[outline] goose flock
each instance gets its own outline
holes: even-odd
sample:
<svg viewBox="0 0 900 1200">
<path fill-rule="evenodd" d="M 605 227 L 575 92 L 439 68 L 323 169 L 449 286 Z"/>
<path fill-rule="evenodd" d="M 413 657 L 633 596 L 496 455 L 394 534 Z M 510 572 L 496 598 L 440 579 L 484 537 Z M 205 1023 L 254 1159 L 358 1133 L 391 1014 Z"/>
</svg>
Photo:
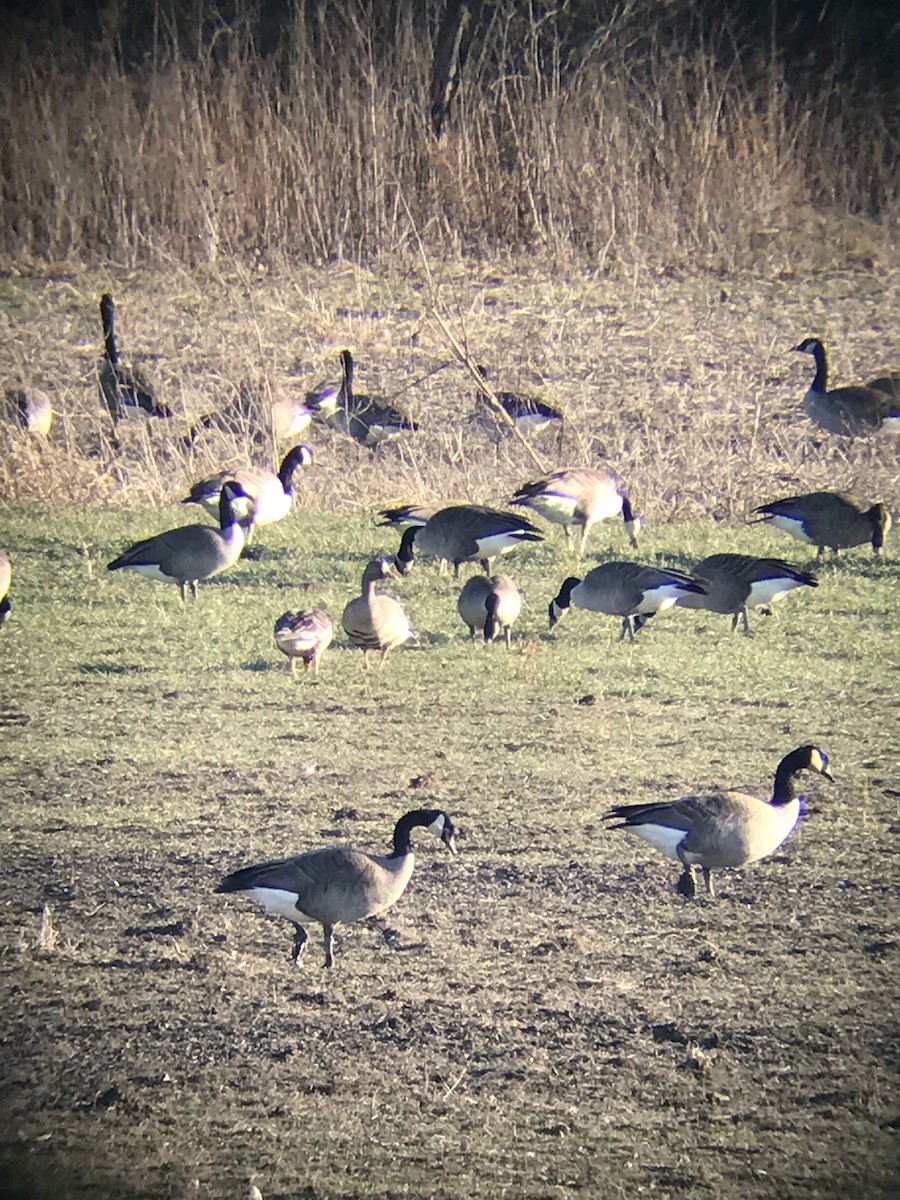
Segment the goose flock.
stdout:
<svg viewBox="0 0 900 1200">
<path fill-rule="evenodd" d="M 380 510 L 381 526 L 400 533 L 399 546 L 370 560 L 362 574 L 359 594 L 348 599 L 339 622 L 348 644 L 361 650 L 366 670 L 374 653 L 383 669 L 388 655 L 416 637 L 402 602 L 378 589 L 383 580 L 402 580 L 419 557 L 434 559 L 457 580 L 464 563 L 481 567 L 459 589 L 455 608 L 471 640 L 503 641 L 509 650 L 524 596 L 510 574 L 492 574 L 493 561 L 544 540 L 544 532 L 519 510 L 563 528 L 567 549 L 581 559 L 592 528 L 601 522 L 620 517 L 631 548 L 637 551 L 642 524 L 618 478 L 608 470 L 579 466 L 523 483 L 500 509 L 453 499 L 428 505 L 398 504 Z M 629 561 L 608 561 L 559 581 L 545 601 L 551 631 L 572 606 L 620 620 L 620 639 L 634 642 L 650 619 L 672 608 L 693 609 L 729 616 L 750 637 L 748 611 L 769 606 L 795 589 L 818 587 L 817 576 L 780 558 L 717 552 L 686 569 Z M 298 961 L 307 940 L 306 923 L 319 922 L 324 932 L 325 966 L 333 964 L 333 927 L 382 913 L 400 899 L 413 873 L 412 830 L 423 826 L 455 854 L 454 823 L 444 811 L 420 809 L 406 813 L 395 826 L 390 854 L 366 854 L 348 847 L 331 847 L 239 869 L 223 879 L 217 891 L 243 894 L 294 925 L 293 961 Z M 713 897 L 712 870 L 744 866 L 772 854 L 790 834 L 800 815 L 796 778 L 806 770 L 832 780 L 825 751 L 807 744 L 784 755 L 767 800 L 732 790 L 615 807 L 605 814 L 615 828 L 634 834 L 680 864 L 679 893 L 695 897 L 697 867 L 703 872 L 706 896 Z M 182 503 L 201 506 L 219 522 L 171 528 L 129 546 L 107 564 L 110 571 L 132 570 L 153 581 L 178 584 L 182 601 L 203 582 L 235 566 L 257 529 L 286 518 L 292 507 L 294 473 L 314 460 L 305 442 L 288 449 L 276 472 L 258 465 L 225 470 L 194 483 Z M 353 354 L 343 350 L 340 379 L 316 385 L 301 402 L 241 390 L 237 400 L 200 420 L 185 441 L 192 446 L 205 431 L 256 428 L 287 437 L 302 433 L 318 420 L 375 452 L 387 440 L 416 433 L 419 424 L 389 400 L 355 392 Z M 867 545 L 880 554 L 892 521 L 886 507 L 836 490 L 776 498 L 754 508 L 752 516 L 817 549 L 817 555 Z M 795 349 L 815 358 L 815 376 L 802 404 L 818 428 L 843 438 L 900 432 L 900 376 L 884 376 L 864 386 L 829 389 L 826 349 L 819 338 L 806 338 Z M 112 295 L 104 294 L 100 303 L 103 350 L 96 373 L 100 403 L 112 422 L 113 446 L 120 421 L 133 418 L 170 419 L 173 413 L 146 378 L 120 361 Z M 293 674 L 298 660 L 315 676 L 335 635 L 334 621 L 322 607 L 282 613 L 274 623 L 274 642 Z M 477 393 L 474 420 L 498 433 L 506 423 L 523 436 L 563 422 L 563 413 L 541 400 L 492 390 L 486 368 L 476 368 L 485 388 Z M 6 398 L 22 428 L 47 436 L 53 418 L 49 402 L 42 393 L 20 390 Z M 0 625 L 10 612 L 11 562 L 0 550 Z"/>
</svg>

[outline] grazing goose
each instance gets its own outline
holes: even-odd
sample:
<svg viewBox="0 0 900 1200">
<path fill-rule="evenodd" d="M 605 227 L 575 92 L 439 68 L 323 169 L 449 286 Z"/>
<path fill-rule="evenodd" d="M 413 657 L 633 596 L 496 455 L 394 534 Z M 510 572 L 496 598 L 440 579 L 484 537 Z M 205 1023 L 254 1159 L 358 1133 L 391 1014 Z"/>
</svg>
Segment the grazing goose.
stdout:
<svg viewBox="0 0 900 1200">
<path fill-rule="evenodd" d="M 333 400 L 330 385 L 323 385 L 321 396 L 316 400 L 307 395 L 307 404 L 333 426 L 368 448 L 374 449 L 383 442 L 394 438 L 405 432 L 418 430 L 419 426 L 398 408 L 379 398 L 356 394 L 353 389 L 354 362 L 351 352 L 345 349 L 341 352 L 342 382 Z"/>
<path fill-rule="evenodd" d="M 332 968 L 334 959 L 334 927 L 382 914 L 400 899 L 412 876 L 414 861 L 411 830 L 421 825 L 440 838 L 451 854 L 455 854 L 454 827 L 450 817 L 441 810 L 414 810 L 403 816 L 395 825 L 392 852 L 387 855 L 368 854 L 346 846 L 334 846 L 241 869 L 225 877 L 216 889 L 218 893 L 244 892 L 269 912 L 290 920 L 295 930 L 291 960 L 296 964 L 309 938 L 303 924 L 313 920 L 323 924 L 325 967 Z"/>
<path fill-rule="evenodd" d="M 714 897 L 711 870 L 743 866 L 772 854 L 789 835 L 801 814 L 803 798 L 795 794 L 795 779 L 802 770 L 812 770 L 833 783 L 825 753 L 813 745 L 804 745 L 785 755 L 776 770 L 772 798 L 767 801 L 739 791 L 725 791 L 685 796 L 675 801 L 616 806 L 604 814 L 604 819 L 614 819 L 620 822 L 610 828 L 624 829 L 647 841 L 663 854 L 680 862 L 684 869 L 677 886 L 678 892 L 692 899 L 696 894 L 695 867 L 702 868 L 707 896 Z"/>
<path fill-rule="evenodd" d="M 396 578 L 396 572 L 391 558 L 379 558 L 368 562 L 362 577 L 362 594 L 349 602 L 343 611 L 342 624 L 349 641 L 364 652 L 364 669 L 369 670 L 369 651 L 379 651 L 382 669 L 389 652 L 414 636 L 408 618 L 401 604 L 393 598 L 376 592 L 376 583 L 383 578 Z"/>
<path fill-rule="evenodd" d="M 479 629 L 483 634 L 485 643 L 493 642 L 503 633 L 508 649 L 511 645 L 511 627 L 520 614 L 522 601 L 518 587 L 508 575 L 502 574 L 487 578 L 481 575 L 470 578 L 461 591 L 457 601 L 457 611 L 470 632 L 470 637 L 473 641 Z"/>
<path fill-rule="evenodd" d="M 427 504 L 399 504 L 379 510 L 378 515 L 383 519 L 378 522 L 379 527 L 388 527 L 403 530 L 411 526 L 424 526 L 432 516 L 443 509 L 466 503 L 462 501 L 445 500 Z"/>
<path fill-rule="evenodd" d="M 11 609 L 11 605 L 8 594 L 11 586 L 12 572 L 10 560 L 5 552 L 0 551 L 0 627 L 4 624 Z"/>
<path fill-rule="evenodd" d="M 778 558 L 763 558 L 722 552 L 705 558 L 693 568 L 693 576 L 705 586 L 705 591 L 684 595 L 678 599 L 679 606 L 733 615 L 732 632 L 736 629 L 739 616 L 743 621 L 743 634 L 751 636 L 748 618 L 748 608 L 768 605 L 800 586 L 818 587 L 817 579 L 811 573 L 800 570 Z"/>
<path fill-rule="evenodd" d="M 757 507 L 752 511 L 761 515 L 760 521 L 771 523 L 802 542 L 817 546 L 817 556 L 821 557 L 827 547 L 836 552 L 841 549 L 870 543 L 874 552 L 879 554 L 891 525 L 891 517 L 883 503 L 876 503 L 867 508 L 845 493 L 820 491 L 777 500 Z"/>
<path fill-rule="evenodd" d="M 24 431 L 35 436 L 45 437 L 49 435 L 53 419 L 53 410 L 49 395 L 40 389 L 20 386 L 5 392 L 4 419 L 11 421 Z"/>
<path fill-rule="evenodd" d="M 563 583 L 558 594 L 549 604 L 549 622 L 551 630 L 571 605 L 592 611 L 622 617 L 621 642 L 627 634 L 630 641 L 634 641 L 634 635 L 651 616 L 673 606 L 683 595 L 695 593 L 703 594 L 704 585 L 684 572 L 627 562 L 610 562 L 595 567 L 581 579 L 569 577 Z"/>
<path fill-rule="evenodd" d="M 541 541 L 543 536 L 537 528 L 524 518 L 511 513 L 475 505 L 452 505 L 438 511 L 421 526 L 412 525 L 404 531 L 395 562 L 401 573 L 406 575 L 414 558 L 414 549 L 454 564 L 454 575 L 458 577 L 460 563 L 479 560 L 485 573 L 489 573 L 491 557 L 512 551 L 521 541 Z"/>
<path fill-rule="evenodd" d="M 192 447 L 203 431 L 217 430 L 235 438 L 247 438 L 257 445 L 271 445 L 272 440 L 285 441 L 304 432 L 311 423 L 312 413 L 305 403 L 288 393 L 265 382 L 261 384 L 245 381 L 240 384 L 237 397 L 222 409 L 203 416 L 191 429 L 183 443 L 187 448 Z"/>
<path fill-rule="evenodd" d="M 577 554 L 583 554 L 589 531 L 596 522 L 621 514 L 632 546 L 637 549 L 637 533 L 641 527 L 641 519 L 634 516 L 629 499 L 620 488 L 617 480 L 610 473 L 588 468 L 578 468 L 558 471 L 540 480 L 522 485 L 510 500 L 510 505 L 530 508 L 550 522 L 563 525 L 567 542 L 571 541 L 572 528 L 582 531 Z"/>
<path fill-rule="evenodd" d="M 293 612 L 286 612 L 275 621 L 274 638 L 276 645 L 288 658 L 290 674 L 294 675 L 297 659 L 302 660 L 307 670 L 312 667 L 314 675 L 318 674 L 319 661 L 333 639 L 333 623 L 324 609 L 317 608 Z"/>
<path fill-rule="evenodd" d="M 524 435 L 535 433 L 553 422 L 559 422 L 562 428 L 563 414 L 553 406 L 536 398 L 492 389 L 494 396 L 515 426 Z M 477 423 L 492 433 L 502 432 L 504 424 L 498 415 L 489 397 L 482 389 L 476 392 L 476 404 L 474 416 Z M 485 367 L 479 365 L 476 369 L 483 380 L 489 384 L 489 374 Z"/>
<path fill-rule="evenodd" d="M 174 414 L 169 407 L 157 400 L 152 386 L 139 371 L 127 368 L 120 363 L 115 333 L 115 305 L 111 294 L 103 294 L 100 303 L 100 308 L 104 341 L 104 352 L 98 363 L 98 378 L 101 403 L 108 411 L 115 427 L 121 419 L 138 417 L 147 418 L 171 418 Z"/>
<path fill-rule="evenodd" d="M 277 473 L 258 467 L 248 467 L 233 471 L 223 471 L 211 478 L 194 484 L 182 504 L 198 504 L 212 514 L 217 513 L 222 484 L 231 479 L 237 482 L 248 499 L 246 510 L 238 513 L 249 543 L 255 527 L 268 525 L 284 518 L 290 511 L 293 497 L 292 484 L 295 471 L 300 466 L 309 465 L 313 460 L 312 452 L 308 445 L 301 444 L 292 448 L 284 457 Z"/>
<path fill-rule="evenodd" d="M 220 498 L 220 529 L 207 525 L 190 525 L 169 530 L 133 545 L 108 565 L 108 570 L 133 569 L 153 581 L 178 583 L 182 601 L 186 600 L 186 586 L 190 586 L 191 593 L 196 598 L 198 581 L 207 579 L 234 565 L 240 557 L 245 538 L 234 507 L 244 498 L 243 489 L 233 480 L 223 485 Z"/>
<path fill-rule="evenodd" d="M 888 393 L 877 388 L 857 385 L 828 390 L 828 364 L 825 346 L 819 338 L 805 338 L 794 350 L 799 352 L 810 353 L 814 358 L 816 369 L 813 381 L 806 393 L 803 403 L 804 410 L 814 423 L 828 432 L 851 437 L 869 435 L 881 431 L 900 432 L 900 403 L 893 401 Z"/>
</svg>

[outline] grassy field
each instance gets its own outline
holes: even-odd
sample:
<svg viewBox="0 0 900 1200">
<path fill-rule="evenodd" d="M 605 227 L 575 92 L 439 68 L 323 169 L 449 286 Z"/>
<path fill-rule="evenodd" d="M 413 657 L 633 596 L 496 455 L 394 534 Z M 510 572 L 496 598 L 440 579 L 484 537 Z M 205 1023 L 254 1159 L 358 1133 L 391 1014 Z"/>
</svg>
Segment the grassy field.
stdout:
<svg viewBox="0 0 900 1200">
<path fill-rule="evenodd" d="M 507 560 L 527 599 L 512 652 L 470 644 L 455 611 L 455 584 L 424 563 L 393 589 L 414 616 L 421 644 L 393 654 L 384 673 L 364 674 L 359 653 L 337 639 L 317 678 L 290 679 L 270 631 L 285 608 L 322 603 L 338 618 L 370 554 L 398 543 L 366 513 L 298 512 L 260 536 L 264 554 L 203 587 L 198 602 L 181 606 L 177 592 L 104 567 L 131 540 L 187 519 L 182 508 L 70 511 L 19 501 L 0 508 L 4 544 L 15 559 L 14 610 L 4 631 L 2 950 L 3 1195 L 27 1197 L 241 1197 L 251 1179 L 266 1198 L 371 1196 L 889 1196 L 896 1179 L 896 834 L 898 829 L 896 540 L 881 561 L 859 550 L 820 567 L 820 587 L 791 595 L 746 638 L 729 634 L 729 619 L 678 610 L 658 617 L 631 646 L 618 643 L 618 622 L 573 610 L 550 636 L 545 604 L 574 567 L 558 531 Z M 773 860 L 720 878 L 720 901 L 687 903 L 674 893 L 676 866 L 598 821 L 609 804 L 677 795 L 700 784 L 766 784 L 782 753 L 810 740 L 830 753 L 836 784 L 810 780 L 810 813 Z M 289 963 L 290 929 L 240 899 L 212 894 L 223 873 L 255 860 L 346 840 L 369 850 L 385 847 L 397 816 L 420 805 L 444 807 L 460 829 L 457 859 L 422 832 L 413 884 L 384 921 L 340 930 L 335 970 L 324 972 L 317 941 L 299 969 Z M 801 547 L 766 530 L 708 521 L 652 524 L 636 556 L 616 524 L 599 528 L 586 562 L 627 556 L 682 565 L 723 548 L 806 559 Z"/>
</svg>

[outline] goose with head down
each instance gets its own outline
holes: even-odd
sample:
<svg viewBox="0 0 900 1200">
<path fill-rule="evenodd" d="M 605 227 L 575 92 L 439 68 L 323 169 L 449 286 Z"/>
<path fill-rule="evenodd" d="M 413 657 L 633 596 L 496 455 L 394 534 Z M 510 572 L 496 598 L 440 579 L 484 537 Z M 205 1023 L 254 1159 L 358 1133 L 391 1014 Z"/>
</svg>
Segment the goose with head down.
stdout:
<svg viewBox="0 0 900 1200">
<path fill-rule="evenodd" d="M 414 560 L 414 550 L 452 563 L 456 577 L 463 562 L 479 561 L 485 573 L 489 573 L 491 558 L 511 551 L 522 542 L 543 540 L 543 536 L 537 528 L 524 518 L 512 513 L 476 505 L 452 505 L 438 511 L 421 526 L 410 526 L 404 531 L 395 562 L 401 573 L 406 574 Z"/>
</svg>

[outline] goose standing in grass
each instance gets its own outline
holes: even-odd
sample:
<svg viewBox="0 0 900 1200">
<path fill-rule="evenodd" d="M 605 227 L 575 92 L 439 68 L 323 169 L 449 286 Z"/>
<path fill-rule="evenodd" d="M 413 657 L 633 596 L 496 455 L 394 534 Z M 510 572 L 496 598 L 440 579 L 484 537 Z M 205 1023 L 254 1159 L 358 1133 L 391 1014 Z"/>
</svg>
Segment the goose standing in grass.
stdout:
<svg viewBox="0 0 900 1200">
<path fill-rule="evenodd" d="M 527 483 L 518 489 L 510 501 L 511 505 L 529 508 L 547 520 L 563 526 L 567 543 L 571 542 L 572 530 L 580 530 L 579 556 L 583 554 L 590 529 L 595 523 L 621 514 L 631 546 L 637 548 L 637 534 L 641 527 L 641 519 L 635 516 L 628 498 L 613 475 L 607 472 L 589 468 L 578 468 L 559 471 L 535 482 Z"/>
<path fill-rule="evenodd" d="M 423 527 L 437 512 L 449 507 L 466 503 L 463 501 L 444 500 L 425 504 L 410 503 L 393 505 L 379 510 L 377 515 L 383 519 L 376 523 L 381 527 L 395 528 L 402 531 L 411 526 Z"/>
<path fill-rule="evenodd" d="M 274 638 L 277 648 L 288 657 L 290 674 L 294 675 L 297 659 L 302 660 L 307 671 L 312 668 L 314 676 L 318 674 L 319 662 L 333 639 L 333 623 L 324 609 L 317 608 L 293 612 L 286 612 L 275 621 Z"/>
<path fill-rule="evenodd" d="M 4 624 L 11 609 L 9 594 L 12 577 L 12 570 L 10 561 L 5 551 L 0 551 L 0 627 Z"/>
<path fill-rule="evenodd" d="M 753 511 L 760 516 L 760 522 L 770 523 L 804 543 L 817 546 L 817 556 L 821 557 L 827 548 L 836 551 L 869 543 L 877 555 L 883 548 L 886 536 L 891 526 L 891 517 L 884 504 L 879 502 L 867 507 L 843 492 L 821 491 L 779 499 L 757 507 Z"/>
<path fill-rule="evenodd" d="M 880 431 L 900 432 L 900 401 L 892 397 L 889 392 L 878 387 L 855 385 L 829 389 L 827 352 L 824 343 L 818 338 L 808 337 L 795 347 L 795 351 L 811 354 L 815 362 L 815 376 L 804 398 L 803 407 L 813 423 L 830 433 L 851 437 L 871 435 Z"/>
<path fill-rule="evenodd" d="M 233 481 L 227 481 L 222 488 L 220 497 L 219 530 L 209 525 L 192 525 L 175 528 L 134 544 L 121 555 L 108 564 L 108 570 L 132 569 L 153 581 L 178 583 L 182 601 L 186 600 L 186 587 L 190 587 L 191 594 L 196 598 L 198 582 L 210 578 L 234 565 L 240 557 L 245 541 L 244 532 L 237 515 L 236 506 L 246 498 L 240 485 Z"/>
<path fill-rule="evenodd" d="M 747 611 L 754 607 L 767 606 L 800 586 L 817 587 L 818 583 L 814 575 L 796 568 L 783 560 L 728 553 L 711 555 L 697 563 L 693 570 L 693 576 L 703 584 L 706 589 L 696 593 L 688 593 L 678 598 L 678 606 L 732 615 L 732 632 L 736 629 L 739 616 L 743 622 L 743 634 L 751 636 Z"/>
<path fill-rule="evenodd" d="M 385 578 L 396 578 L 396 571 L 390 558 L 371 559 L 363 573 L 361 594 L 346 605 L 342 615 L 342 626 L 351 643 L 363 651 L 365 670 L 370 668 L 368 656 L 370 651 L 379 651 L 382 669 L 389 652 L 414 636 L 404 609 L 398 601 L 376 591 L 376 583 Z"/>
<path fill-rule="evenodd" d="M 520 614 L 522 603 L 521 593 L 512 579 L 508 575 L 502 574 L 490 578 L 480 575 L 471 577 L 460 592 L 457 602 L 457 611 L 468 628 L 473 641 L 478 631 L 482 632 L 485 643 L 489 643 L 504 635 L 508 650 L 511 646 L 511 627 Z"/>
<path fill-rule="evenodd" d="M 605 819 L 618 821 L 611 828 L 625 830 L 642 838 L 663 854 L 681 863 L 683 871 L 677 885 L 678 892 L 692 899 L 696 894 L 696 866 L 702 869 L 707 897 L 714 897 L 711 870 L 744 866 L 770 855 L 783 843 L 796 825 L 802 810 L 802 798 L 796 794 L 796 778 L 802 770 L 810 770 L 833 782 L 826 754 L 814 745 L 804 745 L 786 755 L 776 769 L 772 798 L 767 801 L 739 791 L 721 791 L 686 796 L 674 801 L 616 806 L 603 815 Z"/>
<path fill-rule="evenodd" d="M 537 432 L 554 422 L 562 429 L 563 415 L 557 408 L 537 398 L 504 391 L 496 391 L 492 388 L 493 393 L 502 408 L 519 432 L 526 436 Z M 491 434 L 503 432 L 504 422 L 499 417 L 491 400 L 483 389 L 476 391 L 474 420 Z M 482 380 L 489 384 L 489 374 L 486 368 L 480 365 L 476 369 Z"/>
<path fill-rule="evenodd" d="M 346 349 L 341 352 L 342 380 L 336 394 L 329 385 L 324 385 L 317 399 L 314 393 L 307 394 L 307 405 L 330 424 L 369 449 L 375 449 L 381 444 L 406 432 L 417 431 L 419 427 L 405 412 L 383 399 L 356 393 L 353 388 L 354 362 L 351 352 Z"/>
<path fill-rule="evenodd" d="M 620 617 L 622 621 L 621 641 L 627 636 L 633 643 L 635 634 L 650 617 L 673 606 L 685 595 L 704 593 L 704 583 L 681 571 L 627 562 L 609 562 L 593 568 L 583 578 L 569 577 L 563 582 L 557 595 L 549 604 L 549 622 L 551 630 L 572 605 L 591 611 Z"/>
<path fill-rule="evenodd" d="M 239 515 L 249 544 L 254 528 L 271 524 L 286 517 L 290 511 L 293 498 L 293 478 L 298 467 L 312 464 L 313 456 L 309 446 L 301 444 L 292 448 L 284 457 L 277 473 L 258 467 L 248 467 L 233 471 L 223 471 L 211 478 L 194 484 L 182 504 L 198 504 L 212 514 L 217 513 L 220 493 L 224 483 L 230 479 L 237 482 L 248 499 L 246 510 Z"/>
<path fill-rule="evenodd" d="M 406 575 L 414 559 L 414 550 L 451 563 L 458 578 L 460 563 L 479 560 L 486 575 L 490 570 L 490 558 L 510 552 L 523 541 L 542 541 L 543 536 L 537 528 L 524 518 L 512 513 L 476 505 L 452 505 L 438 511 L 421 526 L 414 525 L 407 528 L 403 534 L 395 562 L 401 573 Z"/>
<path fill-rule="evenodd" d="M 244 868 L 225 877 L 216 889 L 218 893 L 243 893 L 274 915 L 286 918 L 294 925 L 295 933 L 291 958 L 296 964 L 309 938 L 303 924 L 313 921 L 321 923 L 324 935 L 325 967 L 332 968 L 334 960 L 334 929 L 336 925 L 351 923 L 382 914 L 399 900 L 410 881 L 415 865 L 411 835 L 413 828 L 424 827 L 440 839 L 452 855 L 456 853 L 453 822 L 442 810 L 414 810 L 405 814 L 395 825 L 392 851 L 386 855 L 367 854 L 347 846 L 328 847 L 296 856 Z"/>
<path fill-rule="evenodd" d="M 100 307 L 104 344 L 104 352 L 98 363 L 98 378 L 101 402 L 112 418 L 114 429 L 120 420 L 138 417 L 145 418 L 171 418 L 174 414 L 169 407 L 158 400 L 152 386 L 138 370 L 126 367 L 120 361 L 115 332 L 115 305 L 111 294 L 103 294 L 100 303 Z"/>
<path fill-rule="evenodd" d="M 53 412 L 51 400 L 47 393 L 37 388 L 20 386 L 5 391 L 4 418 L 18 426 L 21 430 L 32 435 L 46 438 L 50 432 L 53 420 Z"/>
</svg>

